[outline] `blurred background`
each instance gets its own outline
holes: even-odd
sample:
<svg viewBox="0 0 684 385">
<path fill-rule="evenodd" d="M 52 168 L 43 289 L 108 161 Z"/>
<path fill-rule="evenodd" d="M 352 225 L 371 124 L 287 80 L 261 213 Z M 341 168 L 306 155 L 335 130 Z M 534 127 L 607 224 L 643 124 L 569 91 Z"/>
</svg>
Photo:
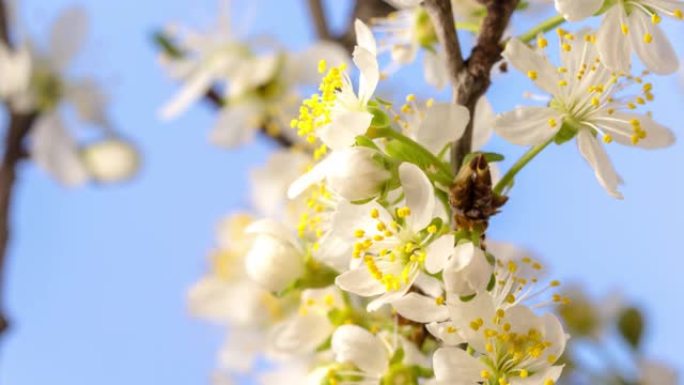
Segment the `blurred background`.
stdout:
<svg viewBox="0 0 684 385">
<path fill-rule="evenodd" d="M 20 0 L 17 5 L 20 28 L 44 39 L 51 21 L 67 6 L 82 5 L 91 17 L 87 48 L 78 56 L 76 71 L 97 76 L 111 95 L 110 112 L 117 127 L 137 143 L 143 155 L 143 168 L 134 181 L 105 189 L 95 186 L 66 190 L 31 164 L 22 166 L 17 189 L 6 283 L 7 308 L 12 324 L 0 348 L 0 385 L 56 384 L 207 384 L 224 331 L 188 317 L 184 292 L 206 269 L 205 255 L 213 243 L 215 222 L 231 210 L 248 207 L 248 166 L 263 163 L 273 145 L 264 140 L 231 152 L 211 146 L 206 137 L 215 117 L 210 107 L 199 105 L 173 122 L 161 122 L 155 113 L 178 87 L 161 71 L 150 34 L 171 21 L 206 28 L 214 22 L 216 0 L 118 1 L 82 0 Z M 541 256 L 564 283 L 576 283 L 598 298 L 615 292 L 647 310 L 646 352 L 684 371 L 680 318 L 684 313 L 679 284 L 684 264 L 680 251 L 684 224 L 684 203 L 678 200 L 684 187 L 682 144 L 655 153 L 612 146 L 608 150 L 625 181 L 623 202 L 611 199 L 599 186 L 572 143 L 546 151 L 522 173 L 503 213 L 492 221 L 491 239 L 517 242 Z M 269 33 L 289 48 L 304 48 L 314 37 L 304 0 L 233 0 L 235 29 L 246 37 Z M 652 78 L 655 88 L 654 115 L 681 136 L 684 90 L 681 77 Z M 512 108 L 532 85 L 522 76 L 511 73 L 490 91 L 490 99 L 497 113 Z M 430 96 L 417 68 L 408 68 L 395 89 Z M 326 1 L 328 15 L 336 28 L 346 23 L 350 1 Z M 495 138 L 487 149 L 508 154 L 504 168 L 523 151 Z M 681 36 L 684 26 L 665 20 L 671 36 Z M 684 42 L 674 37 L 679 53 L 684 54 Z M 528 19 L 516 20 L 524 26 Z"/>
</svg>

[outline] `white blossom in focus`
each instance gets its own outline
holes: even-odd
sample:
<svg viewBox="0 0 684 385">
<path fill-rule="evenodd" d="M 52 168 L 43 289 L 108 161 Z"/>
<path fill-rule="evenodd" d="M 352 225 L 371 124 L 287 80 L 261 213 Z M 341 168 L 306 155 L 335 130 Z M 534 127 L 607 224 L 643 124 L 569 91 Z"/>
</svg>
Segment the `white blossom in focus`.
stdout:
<svg viewBox="0 0 684 385">
<path fill-rule="evenodd" d="M 579 151 L 593 169 L 599 182 L 613 197 L 622 198 L 617 188 L 621 181 L 600 142 L 609 143 L 615 141 L 621 144 L 649 149 L 666 147 L 674 143 L 674 137 L 670 130 L 654 121 L 649 115 L 635 114 L 633 110 L 653 99 L 652 84 L 630 76 L 618 75 L 603 66 L 596 49 L 596 37 L 591 33 L 575 36 L 563 31 L 561 39 L 562 66 L 556 67 L 549 63 L 543 53 L 535 51 L 517 39 L 509 41 L 503 55 L 515 68 L 524 73 L 541 89 L 551 95 L 551 100 L 547 106 L 537 107 L 520 107 L 499 117 L 495 124 L 495 131 L 510 142 L 521 145 L 538 145 L 553 138 L 563 129 L 566 135 L 576 136 Z M 641 84 L 641 95 L 620 98 L 619 94 L 626 86 Z M 545 46 L 545 40 L 540 40 L 541 46 Z"/>
</svg>

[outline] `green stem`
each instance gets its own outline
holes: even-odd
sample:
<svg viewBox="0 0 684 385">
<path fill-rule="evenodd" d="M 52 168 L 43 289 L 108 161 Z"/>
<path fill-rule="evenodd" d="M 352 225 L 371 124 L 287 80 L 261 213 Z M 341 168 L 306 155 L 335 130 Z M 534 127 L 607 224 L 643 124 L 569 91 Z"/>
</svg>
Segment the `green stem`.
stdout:
<svg viewBox="0 0 684 385">
<path fill-rule="evenodd" d="M 544 21 L 521 35 L 517 38 L 521 41 L 527 43 L 536 38 L 540 33 L 543 34 L 559 26 L 565 22 L 565 19 L 560 15 L 556 15 Z"/>
<path fill-rule="evenodd" d="M 437 169 L 436 176 L 440 177 L 440 182 L 446 185 L 450 185 L 454 181 L 454 176 L 448 165 L 435 156 L 434 154 L 410 138 L 404 135 L 400 132 L 389 127 L 382 127 L 369 130 L 368 136 L 372 138 L 385 138 L 397 140 L 413 150 L 419 157 L 427 160 L 431 166 L 435 166 Z"/>
<path fill-rule="evenodd" d="M 493 190 L 497 194 L 501 195 L 506 188 L 511 184 L 515 176 L 533 159 L 549 145 L 555 139 L 552 137 L 544 142 L 532 147 L 517 160 L 496 185 Z"/>
</svg>

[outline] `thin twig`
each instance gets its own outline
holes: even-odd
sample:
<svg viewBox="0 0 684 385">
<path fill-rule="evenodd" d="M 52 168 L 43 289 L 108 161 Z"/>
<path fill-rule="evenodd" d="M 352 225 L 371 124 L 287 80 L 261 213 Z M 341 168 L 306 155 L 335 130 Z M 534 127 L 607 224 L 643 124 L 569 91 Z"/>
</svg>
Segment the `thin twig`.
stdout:
<svg viewBox="0 0 684 385">
<path fill-rule="evenodd" d="M 308 0 L 310 14 L 317 35 L 319 39 L 324 40 L 330 40 L 331 36 L 327 20 L 322 4 L 321 0 Z"/>
</svg>

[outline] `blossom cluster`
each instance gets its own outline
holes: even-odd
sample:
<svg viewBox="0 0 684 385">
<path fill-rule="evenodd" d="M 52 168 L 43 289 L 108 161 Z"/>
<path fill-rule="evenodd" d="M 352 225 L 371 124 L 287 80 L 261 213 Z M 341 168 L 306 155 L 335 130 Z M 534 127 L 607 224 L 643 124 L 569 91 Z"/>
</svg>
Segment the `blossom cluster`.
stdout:
<svg viewBox="0 0 684 385">
<path fill-rule="evenodd" d="M 121 181 L 134 175 L 138 168 L 138 153 L 134 146 L 117 131 L 106 110 L 107 96 L 93 77 L 72 77 L 69 67 L 84 44 L 88 26 L 88 16 L 82 8 L 74 7 L 65 10 L 55 21 L 50 30 L 50 38 L 43 48 L 28 37 L 24 37 L 14 48 L 0 41 L 0 98 L 14 115 L 22 115 L 31 120 L 28 151 L 33 161 L 62 184 L 69 186 L 81 185 L 87 182 L 106 183 Z M 69 110 L 73 110 L 80 123 L 97 128 L 89 136 L 94 138 L 81 142 L 78 135 L 72 134 L 66 124 L 70 117 Z"/>
<path fill-rule="evenodd" d="M 359 79 L 354 83 L 347 60 L 330 60 L 337 55 L 322 55 L 315 67 L 303 61 L 309 77 L 314 67 L 321 81 L 317 91 L 292 110 L 283 104 L 301 81 L 289 67 L 287 54 L 256 55 L 226 32 L 212 35 L 229 41 L 193 34 L 175 58 L 164 59 L 171 73 L 186 81 L 180 93 L 162 111 L 163 116 L 173 117 L 220 82 L 225 101 L 212 137 L 219 145 L 241 145 L 256 130 L 278 121 L 270 134 L 291 135 L 294 147 L 276 152 L 265 166 L 252 172 L 254 214 L 235 214 L 220 225 L 217 250 L 211 254 L 211 272 L 190 289 L 189 302 L 194 314 L 228 325 L 230 339 L 221 353 L 217 382 L 224 383 L 232 373 L 252 370 L 260 357 L 266 356 L 277 368 L 262 375 L 262 383 L 330 384 L 421 384 L 554 385 L 563 373 L 568 332 L 553 309 L 570 304 L 570 298 L 559 291 L 560 281 L 547 278 L 542 262 L 525 251 L 487 238 L 487 218 L 464 222 L 454 192 L 461 177 L 485 186 L 489 198 L 500 203 L 487 215 L 495 215 L 520 168 L 551 144 L 563 145 L 574 139 L 601 186 L 613 197 L 620 198 L 620 179 L 603 147 L 612 143 L 654 150 L 671 145 L 675 136 L 648 113 L 636 112 L 656 99 L 648 75 L 672 73 L 678 68 L 669 43 L 658 26 L 662 16 L 682 17 L 680 0 L 555 0 L 560 22 L 573 22 L 596 15 L 604 18 L 599 30 L 555 29 L 560 65 L 553 65 L 549 53 L 551 27 L 507 39 L 502 57 L 545 93 L 544 105 L 518 108 L 495 116 L 484 96 L 472 113 L 465 106 L 407 95 L 398 104 L 375 95 L 381 82 L 424 50 L 426 81 L 438 87 L 444 84 L 446 68 L 431 19 L 418 1 L 393 1 L 400 13 L 373 22 L 375 31 L 359 19 L 355 23 L 356 44 L 351 58 Z M 531 148 L 501 179 L 496 166 L 502 155 L 480 151 L 494 133 L 511 143 Z M 448 149 L 472 128 L 472 151 L 460 169 L 451 169 Z M 634 74 L 631 53 L 635 51 L 646 69 Z M 392 64 L 382 71 L 378 57 L 389 51 Z"/>
</svg>

